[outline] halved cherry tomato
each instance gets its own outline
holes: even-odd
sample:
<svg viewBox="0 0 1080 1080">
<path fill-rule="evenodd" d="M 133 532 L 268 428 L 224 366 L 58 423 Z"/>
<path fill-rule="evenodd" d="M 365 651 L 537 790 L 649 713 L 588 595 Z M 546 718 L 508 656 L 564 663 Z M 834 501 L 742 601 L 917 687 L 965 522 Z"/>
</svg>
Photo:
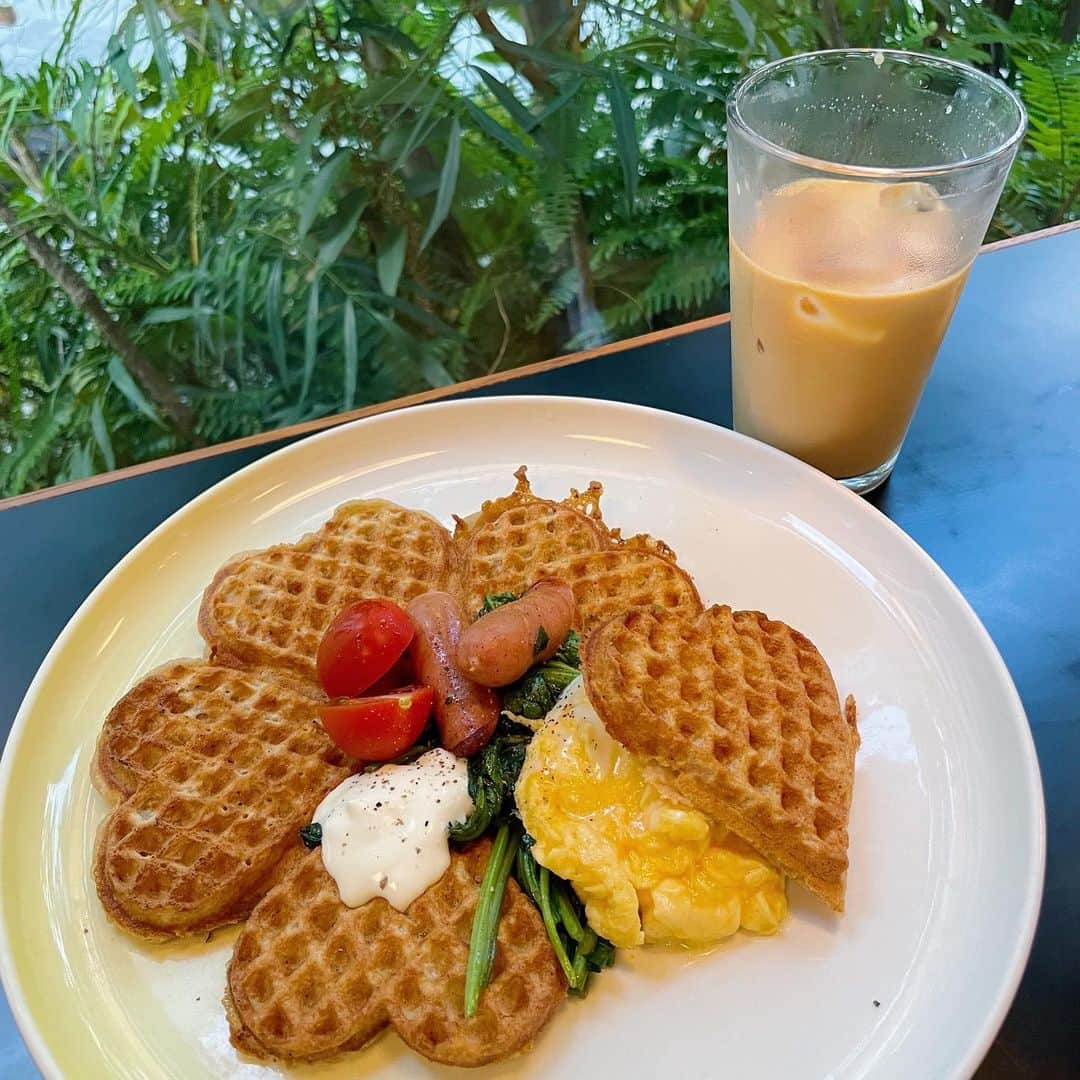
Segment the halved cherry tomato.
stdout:
<svg viewBox="0 0 1080 1080">
<path fill-rule="evenodd" d="M 388 672 L 377 680 L 365 691 L 365 695 L 373 696 L 389 694 L 400 689 L 417 683 L 415 668 L 410 654 L 407 650 L 394 664 Z"/>
<path fill-rule="evenodd" d="M 363 761 L 385 761 L 399 756 L 416 742 L 427 723 L 433 704 L 434 696 L 431 687 L 411 686 L 391 694 L 341 700 L 320 707 L 319 712 L 326 732 L 336 745 L 348 754 Z"/>
<path fill-rule="evenodd" d="M 317 655 L 317 672 L 323 688 L 329 697 L 352 697 L 364 692 L 389 671 L 406 650 L 415 633 L 411 619 L 402 608 L 388 600 L 374 599 L 357 602 L 342 610 L 329 626 L 320 644 Z"/>
</svg>

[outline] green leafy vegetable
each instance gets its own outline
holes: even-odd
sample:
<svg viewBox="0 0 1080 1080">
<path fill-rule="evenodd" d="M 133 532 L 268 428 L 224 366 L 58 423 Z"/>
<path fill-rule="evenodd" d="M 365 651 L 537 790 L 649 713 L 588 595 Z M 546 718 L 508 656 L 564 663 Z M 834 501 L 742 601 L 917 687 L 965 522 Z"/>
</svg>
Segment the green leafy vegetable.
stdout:
<svg viewBox="0 0 1080 1080">
<path fill-rule="evenodd" d="M 609 940 L 598 938 L 597 944 L 587 958 L 587 962 L 592 970 L 597 972 L 613 965 L 615 957 L 615 947 Z"/>
<path fill-rule="evenodd" d="M 568 955 L 566 946 L 559 931 L 559 924 L 552 900 L 552 883 L 550 871 L 545 867 L 538 865 L 537 874 L 538 907 L 550 940 L 571 990 L 579 989 L 581 978 L 575 973 L 573 962 Z M 532 860 L 531 852 L 527 857 Z"/>
<path fill-rule="evenodd" d="M 565 640 L 552 659 L 573 668 L 581 670 L 580 650 L 580 636 L 577 631 L 571 630 Z"/>
<path fill-rule="evenodd" d="M 612 964 L 614 959 L 614 946 L 607 940 L 599 937 L 588 925 L 580 911 L 579 902 L 571 887 L 537 862 L 531 853 L 532 839 L 526 834 L 518 847 L 515 863 L 517 881 L 539 910 L 552 947 L 572 993 L 583 995 L 586 991 L 590 974 Z"/>
<path fill-rule="evenodd" d="M 520 841 L 520 831 L 508 821 L 499 827 L 481 884 L 473 921 L 466 970 L 464 1007 L 466 1018 L 475 1015 L 482 991 L 490 982 L 494 961 L 499 920 L 506 884 L 512 870 Z"/>
<path fill-rule="evenodd" d="M 485 595 L 483 604 L 477 613 L 477 620 L 499 607 L 518 599 L 517 594 L 510 592 L 502 592 L 498 593 L 489 593 Z"/>
<path fill-rule="evenodd" d="M 481 992 L 489 980 L 502 893 L 512 865 L 518 882 L 537 908 L 571 993 L 583 996 L 592 974 L 613 963 L 614 947 L 589 927 L 585 914 L 571 886 L 538 863 L 531 854 L 532 839 L 518 831 L 514 790 L 533 732 L 513 719 L 508 713 L 539 720 L 551 709 L 560 693 L 580 674 L 580 637 L 572 630 L 552 659 L 535 667 L 503 696 L 504 713 L 490 743 L 469 761 L 469 790 L 475 809 L 466 821 L 450 828 L 450 838 L 459 842 L 471 841 L 498 826 L 496 845 L 489 860 L 474 921 L 466 977 L 466 1015 L 473 1015 Z M 512 593 L 486 595 L 481 615 L 517 598 Z M 549 644 L 548 633 L 541 627 L 534 647 L 539 654 Z M 509 866 L 502 860 L 508 850 Z"/>
<path fill-rule="evenodd" d="M 309 850 L 320 846 L 322 842 L 322 827 L 320 823 L 315 822 L 310 824 L 300 827 L 299 831 L 300 839 Z"/>
<path fill-rule="evenodd" d="M 570 937 L 576 942 L 582 942 L 586 933 L 586 928 L 569 896 L 561 891 L 556 896 L 555 901 L 558 917 Z"/>
<path fill-rule="evenodd" d="M 548 685 L 557 695 L 562 693 L 581 673 L 580 668 L 555 659 L 541 666 L 540 674 Z"/>
<path fill-rule="evenodd" d="M 476 755 L 469 760 L 469 791 L 474 803 L 474 811 L 463 823 L 451 826 L 449 832 L 450 838 L 458 842 L 465 842 L 483 835 L 497 818 L 513 809 L 513 789 L 522 766 L 531 733 L 504 718 L 491 741 Z"/>
<path fill-rule="evenodd" d="M 550 639 L 545 627 L 541 625 L 538 629 L 533 650 L 534 656 L 540 655 L 548 646 Z"/>
<path fill-rule="evenodd" d="M 554 704 L 556 696 L 539 670 L 533 670 L 504 692 L 503 703 L 504 710 L 531 720 L 541 720 Z"/>
<path fill-rule="evenodd" d="M 550 660 L 530 670 L 522 679 L 508 687 L 504 693 L 503 706 L 505 711 L 533 720 L 542 719 L 553 706 L 558 697 L 580 673 L 579 636 L 576 631 L 571 631 L 564 643 Z M 538 651 L 547 646 L 547 636 L 545 632 L 544 644 Z M 538 634 L 537 645 L 541 641 Z"/>
</svg>

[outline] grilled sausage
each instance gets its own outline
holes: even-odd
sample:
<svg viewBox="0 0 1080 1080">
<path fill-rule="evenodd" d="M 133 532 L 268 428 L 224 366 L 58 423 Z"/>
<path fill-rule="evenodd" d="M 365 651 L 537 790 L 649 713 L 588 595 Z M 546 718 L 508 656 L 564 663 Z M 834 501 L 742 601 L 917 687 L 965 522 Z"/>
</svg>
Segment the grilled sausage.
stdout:
<svg viewBox="0 0 1080 1080">
<path fill-rule="evenodd" d="M 443 746 L 456 755 L 466 757 L 476 753 L 488 742 L 498 722 L 500 707 L 498 695 L 491 688 L 479 686 L 464 676 L 457 665 L 456 652 L 462 633 L 462 618 L 456 601 L 449 593 L 430 592 L 413 599 L 405 608 L 415 624 L 416 633 L 409 650 L 419 682 L 435 690 L 434 713 Z"/>
<path fill-rule="evenodd" d="M 549 578 L 537 582 L 517 600 L 499 607 L 478 619 L 463 632 L 457 650 L 457 664 L 468 678 L 481 685 L 496 687 L 508 685 L 522 676 L 529 668 L 550 658 L 564 642 L 574 621 L 575 600 L 572 588 L 562 580 Z"/>
</svg>

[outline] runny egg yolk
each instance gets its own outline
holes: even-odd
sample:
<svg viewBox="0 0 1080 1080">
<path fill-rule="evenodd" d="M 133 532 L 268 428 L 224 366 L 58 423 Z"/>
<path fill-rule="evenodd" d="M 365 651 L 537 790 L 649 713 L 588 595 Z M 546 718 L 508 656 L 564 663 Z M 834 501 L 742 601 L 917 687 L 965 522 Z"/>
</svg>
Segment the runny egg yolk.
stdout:
<svg viewBox="0 0 1080 1080">
<path fill-rule="evenodd" d="M 531 742 L 516 786 L 516 801 L 526 829 L 536 843 L 532 850 L 537 862 L 571 883 L 584 904 L 591 927 L 619 948 L 654 942 L 703 946 L 725 939 L 741 928 L 764 935 L 775 932 L 788 911 L 783 878 L 750 847 L 682 802 L 670 787 L 661 768 L 647 764 L 613 740 L 590 704 L 580 678 L 570 685 Z"/>
</svg>

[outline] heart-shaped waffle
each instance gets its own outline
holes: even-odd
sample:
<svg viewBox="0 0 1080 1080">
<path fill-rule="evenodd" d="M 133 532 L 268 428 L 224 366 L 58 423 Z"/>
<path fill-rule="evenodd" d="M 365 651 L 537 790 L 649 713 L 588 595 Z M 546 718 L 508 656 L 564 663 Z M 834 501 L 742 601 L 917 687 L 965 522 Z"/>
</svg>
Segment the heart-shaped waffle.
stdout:
<svg viewBox="0 0 1080 1080">
<path fill-rule="evenodd" d="M 271 687 L 275 692 L 283 682 L 287 691 L 320 704 L 326 696 L 305 682 L 284 679 L 277 672 L 242 672 L 200 659 L 181 659 L 168 662 L 142 678 L 110 711 L 99 736 L 92 767 L 95 785 L 103 794 L 117 799 L 129 796 L 171 749 L 189 745 L 195 737 L 205 732 L 206 720 L 218 721 L 227 709 L 240 729 L 261 691 Z M 321 752 L 325 749 L 324 740 L 318 739 L 311 744 Z M 312 713 L 304 707 L 303 716 L 306 724 Z"/>
<path fill-rule="evenodd" d="M 430 515 L 378 499 L 343 503 L 324 526 L 296 542 L 238 556 L 221 568 L 207 589 L 199 612 L 199 629 L 210 648 L 212 658 L 235 666 L 276 668 L 313 682 L 316 678 L 315 659 L 322 634 L 339 611 L 357 600 L 379 596 L 403 604 L 424 592 L 447 588 L 451 572 L 452 544 L 449 532 Z"/>
<path fill-rule="evenodd" d="M 694 807 L 724 825 L 838 911 L 843 910 L 847 866 L 848 826 L 858 739 L 853 698 L 842 711 L 830 670 L 814 645 L 802 634 L 760 613 L 715 606 L 695 618 L 663 609 L 638 609 L 618 615 L 594 631 L 585 644 L 584 670 L 588 696 L 612 736 L 632 751 L 664 767 Z"/>
<path fill-rule="evenodd" d="M 361 1047 L 390 1025 L 415 1051 L 436 1062 L 471 1067 L 498 1060 L 525 1047 L 536 1035 L 565 996 L 565 984 L 538 912 L 512 879 L 508 882 L 499 926 L 493 976 L 472 1019 L 464 1016 L 464 982 L 472 920 L 491 843 L 480 841 L 454 853 L 447 873 L 402 914 L 380 898 L 354 909 L 344 906 L 318 852 L 295 852 L 276 884 L 253 911 L 236 941 L 228 971 L 226 1001 L 235 1046 L 255 1056 L 310 1060 Z"/>
<path fill-rule="evenodd" d="M 480 511 L 468 519 L 458 518 L 454 536 L 460 567 L 458 588 L 465 611 L 471 615 L 482 605 L 485 594 L 510 591 L 519 592 L 537 579 L 550 573 L 553 566 L 569 557 L 599 551 L 611 545 L 610 534 L 600 515 L 599 502 L 603 487 L 595 482 L 583 494 L 573 490 L 567 499 L 559 502 L 539 498 L 532 491 L 523 465 L 515 473 L 516 485 L 511 495 L 484 503 Z"/>
<path fill-rule="evenodd" d="M 576 602 L 576 628 L 585 634 L 610 617 L 631 608 L 646 608 L 659 605 L 691 615 L 703 610 L 700 598 L 692 579 L 669 557 L 647 543 L 636 538 L 614 548 L 558 561 L 551 567 L 550 574 L 571 584 Z M 531 581 L 524 581 L 514 591 L 523 591 Z"/>
<path fill-rule="evenodd" d="M 145 676 L 111 710 L 98 742 L 93 771 L 104 792 L 122 800 L 107 817 L 98 834 L 94 872 L 99 897 L 110 916 L 124 928 L 147 938 L 163 938 L 211 929 L 244 918 L 267 888 L 281 858 L 324 795 L 356 767 L 328 738 L 316 718 L 319 697 L 278 677 L 217 666 L 201 660 L 177 660 Z"/>
<path fill-rule="evenodd" d="M 554 576 L 566 580 L 574 589 L 577 611 L 577 629 L 586 632 L 609 616 L 632 607 L 656 604 L 698 612 L 702 604 L 692 580 L 677 564 L 674 553 L 665 543 L 644 535 L 625 540 L 603 522 L 599 504 L 603 486 L 594 481 L 583 493 L 573 489 L 567 499 L 557 502 L 538 498 L 532 492 L 524 465 L 516 472 L 517 484 L 511 495 L 484 504 L 479 514 L 468 520 L 459 520 L 453 539 L 459 554 L 458 591 L 465 611 L 471 615 L 479 609 L 487 592 L 522 592 L 541 577 Z"/>
</svg>

